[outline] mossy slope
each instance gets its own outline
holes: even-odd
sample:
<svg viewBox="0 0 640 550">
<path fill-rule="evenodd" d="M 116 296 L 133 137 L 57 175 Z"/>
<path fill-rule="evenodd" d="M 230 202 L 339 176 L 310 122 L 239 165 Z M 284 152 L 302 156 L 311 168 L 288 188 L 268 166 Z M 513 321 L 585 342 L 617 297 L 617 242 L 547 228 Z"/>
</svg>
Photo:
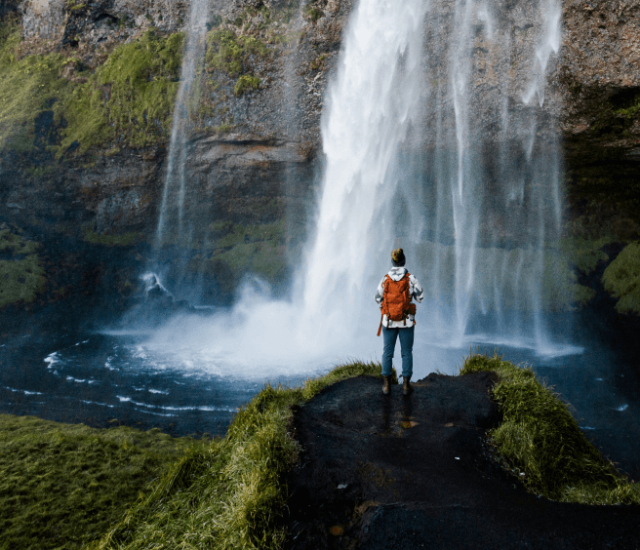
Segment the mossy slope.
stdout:
<svg viewBox="0 0 640 550">
<path fill-rule="evenodd" d="M 20 151 L 32 151 L 38 146 L 51 151 L 59 157 L 71 148 L 83 153 L 93 149 L 116 149 L 121 146 L 138 147 L 164 143 L 170 134 L 172 112 L 178 85 L 183 42 L 182 32 L 160 37 L 153 31 L 148 31 L 130 43 L 120 44 L 97 68 L 86 67 L 72 51 L 39 55 L 24 55 L 21 49 L 21 27 L 16 20 L 10 19 L 0 25 L 0 147 Z M 38 136 L 36 122 L 43 113 L 52 113 L 56 129 L 48 128 L 46 136 Z"/>
<path fill-rule="evenodd" d="M 164 142 L 171 131 L 171 116 L 179 84 L 179 74 L 184 37 L 182 33 L 176 33 L 163 38 L 152 31 L 147 31 L 139 40 L 119 46 L 85 83 L 76 87 L 54 106 L 59 122 L 66 121 L 66 128 L 62 129 L 61 152 L 77 142 L 80 152 L 110 143 L 115 147 L 124 145 L 136 148 Z"/>
<path fill-rule="evenodd" d="M 612 463 L 604 459 L 593 445 L 589 443 L 566 407 L 552 391 L 538 382 L 531 369 L 522 369 L 496 355 L 492 357 L 476 354 L 465 359 L 460 375 L 485 370 L 494 370 L 501 378 L 493 390 L 493 397 L 498 403 L 503 416 L 502 424 L 490 433 L 492 442 L 512 469 L 523 474 L 518 478 L 529 490 L 553 500 L 591 504 L 610 504 L 631 503 L 640 504 L 640 485 L 631 483 L 615 469 Z"/>
<path fill-rule="evenodd" d="M 171 463 L 187 452 L 202 445 L 189 438 L 175 439 L 156 430 L 145 432 L 123 427 L 99 430 L 80 425 L 69 425 L 46 421 L 31 417 L 0 416 L 0 539 L 0 548 L 15 550 L 34 548 L 41 550 L 60 548 L 69 550 L 82 548 L 85 544 L 99 537 L 121 518 L 126 509 L 154 484 Z"/>
</svg>

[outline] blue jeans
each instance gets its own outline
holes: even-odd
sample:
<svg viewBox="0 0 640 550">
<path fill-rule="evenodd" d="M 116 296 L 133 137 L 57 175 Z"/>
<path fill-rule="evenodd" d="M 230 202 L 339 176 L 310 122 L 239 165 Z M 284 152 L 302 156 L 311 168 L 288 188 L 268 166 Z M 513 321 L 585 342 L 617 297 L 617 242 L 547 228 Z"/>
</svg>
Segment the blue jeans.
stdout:
<svg viewBox="0 0 640 550">
<path fill-rule="evenodd" d="M 413 367 L 413 359 L 412 352 L 415 326 L 408 328 L 388 328 L 382 327 L 383 332 L 384 346 L 382 360 L 382 376 L 391 376 L 392 372 L 392 361 L 395 346 L 398 335 L 400 340 L 402 361 L 402 377 L 407 378 L 412 375 Z"/>
</svg>

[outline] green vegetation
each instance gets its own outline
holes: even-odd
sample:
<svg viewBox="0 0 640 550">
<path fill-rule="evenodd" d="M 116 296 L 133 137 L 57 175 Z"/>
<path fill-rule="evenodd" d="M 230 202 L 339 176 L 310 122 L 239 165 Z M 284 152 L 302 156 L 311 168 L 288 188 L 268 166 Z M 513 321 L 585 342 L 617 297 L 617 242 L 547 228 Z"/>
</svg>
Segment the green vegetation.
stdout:
<svg viewBox="0 0 640 550">
<path fill-rule="evenodd" d="M 267 46 L 257 38 L 249 36 L 237 35 L 234 31 L 227 29 L 217 29 L 208 33 L 207 40 L 206 66 L 209 71 L 216 69 L 233 77 L 248 73 L 251 68 L 251 61 L 254 56 L 260 59 L 265 58 L 269 53 Z"/>
<path fill-rule="evenodd" d="M 21 236 L 10 233 L 10 229 L 6 228 L 0 230 L 0 258 L 5 258 L 0 260 L 0 307 L 21 302 L 29 303 L 33 301 L 38 293 L 44 289 L 45 280 L 45 272 L 36 253 L 39 246 L 37 243 L 25 240 Z"/>
<path fill-rule="evenodd" d="M 315 71 L 318 70 L 324 70 L 325 66 L 325 62 L 327 58 L 328 57 L 326 53 L 323 53 L 320 55 L 315 59 L 310 62 L 310 68 Z"/>
<path fill-rule="evenodd" d="M 242 75 L 237 81 L 234 87 L 234 92 L 237 97 L 244 95 L 245 91 L 258 89 L 261 82 L 261 79 L 257 77 L 249 75 Z"/>
<path fill-rule="evenodd" d="M 284 220 L 280 220 L 270 224 L 244 226 L 227 222 L 219 222 L 211 224 L 210 228 L 213 241 L 214 253 L 204 262 L 204 270 L 210 276 L 214 277 L 222 290 L 229 293 L 234 291 L 242 275 L 249 273 L 255 274 L 273 282 L 284 276 L 287 266 L 285 255 L 285 229 Z M 193 261 L 193 268 L 198 270 L 202 264 L 201 256 L 196 256 Z"/>
<path fill-rule="evenodd" d="M 593 117 L 594 121 L 591 127 L 591 131 L 598 136 L 607 136 L 611 138 L 629 137 L 629 130 L 640 113 L 640 94 L 634 89 L 620 91 L 605 100 L 600 99 L 594 103 L 590 113 Z"/>
<path fill-rule="evenodd" d="M 567 255 L 559 254 L 552 250 L 547 250 L 544 257 L 543 288 L 542 300 L 544 309 L 551 311 L 566 311 L 571 310 L 576 306 L 585 306 L 595 297 L 596 293 L 593 289 L 578 284 L 578 275 L 571 265 Z M 580 255 L 574 249 L 574 258 L 588 270 L 592 264 L 595 269 L 595 264 L 600 258 L 596 252 Z"/>
<path fill-rule="evenodd" d="M 589 443 L 566 407 L 551 389 L 540 384 L 530 369 L 520 369 L 496 354 L 492 357 L 475 354 L 466 359 L 459 374 L 490 370 L 496 371 L 500 379 L 493 389 L 493 397 L 499 405 L 503 418 L 501 425 L 490 432 L 491 441 L 512 470 L 522 475 L 517 476 L 528 490 L 553 500 L 591 504 L 640 503 L 640 484 L 632 484 L 616 470 L 611 462 L 604 459 L 593 445 Z"/>
<path fill-rule="evenodd" d="M 99 430 L 80 425 L 69 425 L 46 421 L 31 417 L 0 416 L 0 539 L 0 548 L 17 549 L 37 548 L 41 550 L 60 548 L 67 550 L 80 549 L 87 543 L 102 536 L 142 494 L 147 493 L 171 464 L 187 452 L 194 453 L 206 445 L 188 438 L 177 439 L 161 433 L 157 429 L 145 432 L 123 427 Z"/>
<path fill-rule="evenodd" d="M 56 99 L 68 93 L 73 84 L 60 76 L 64 67 L 70 60 L 58 54 L 28 56 L 21 59 L 17 58 L 17 49 L 21 41 L 21 28 L 17 21 L 10 19 L 0 24 L 0 148 L 9 148 L 20 151 L 29 150 L 33 147 L 35 135 L 35 120 L 39 114 L 50 109 Z"/>
<path fill-rule="evenodd" d="M 613 239 L 606 237 L 602 237 L 596 240 L 581 238 L 564 239 L 558 243 L 557 248 L 578 270 L 586 275 L 593 273 L 599 262 L 607 262 L 610 257 L 601 249 L 606 245 L 610 243 Z"/>
<path fill-rule="evenodd" d="M 177 91 L 182 50 L 184 38 L 182 32 L 160 38 L 153 30 L 146 32 L 139 40 L 118 46 L 108 58 L 84 84 L 80 85 L 53 106 L 59 121 L 65 120 L 67 125 L 61 132 L 62 138 L 60 154 L 73 144 L 78 143 L 80 152 L 109 143 L 118 146 L 141 147 L 165 141 L 171 130 L 171 116 Z"/>
<path fill-rule="evenodd" d="M 603 281 L 605 289 L 613 296 L 618 299 L 615 309 L 620 313 L 640 313 L 640 243 L 634 242 L 625 247 L 612 263 L 608 266 L 603 275 Z"/>
<path fill-rule="evenodd" d="M 130 246 L 140 241 L 143 236 L 142 234 L 134 232 L 130 232 L 120 235 L 115 235 L 99 234 L 89 230 L 85 234 L 84 241 L 94 244 L 99 244 L 111 247 L 116 246 Z"/>
<path fill-rule="evenodd" d="M 319 19 L 325 15 L 323 11 L 316 5 L 312 1 L 305 7 L 305 17 L 313 23 L 315 24 Z"/>
<path fill-rule="evenodd" d="M 291 468 L 297 459 L 299 447 L 288 431 L 292 413 L 291 407 L 310 400 L 324 388 L 343 379 L 361 375 L 380 376 L 381 365 L 356 362 L 337 368 L 322 378 L 307 381 L 302 388 L 292 389 L 267 385 L 234 419 L 224 439 L 212 441 L 210 445 L 181 459 L 156 485 L 153 493 L 134 506 L 117 526 L 97 544 L 92 546 L 93 550 L 166 548 L 267 550 L 281 548 L 286 535 L 280 521 L 284 513 L 286 497 L 281 474 Z"/>
<path fill-rule="evenodd" d="M 183 38 L 181 32 L 162 38 L 150 30 L 135 42 L 120 45 L 94 73 L 84 69 L 78 57 L 56 54 L 19 56 L 21 29 L 17 22 L 10 20 L 0 25 L 0 146 L 25 151 L 32 150 L 35 140 L 35 119 L 46 110 L 52 112 L 59 127 L 60 141 L 47 146 L 60 157 L 71 145 L 77 146 L 81 154 L 94 147 L 120 146 L 141 147 L 166 140 L 170 132 L 171 114 L 178 84 Z"/>
</svg>

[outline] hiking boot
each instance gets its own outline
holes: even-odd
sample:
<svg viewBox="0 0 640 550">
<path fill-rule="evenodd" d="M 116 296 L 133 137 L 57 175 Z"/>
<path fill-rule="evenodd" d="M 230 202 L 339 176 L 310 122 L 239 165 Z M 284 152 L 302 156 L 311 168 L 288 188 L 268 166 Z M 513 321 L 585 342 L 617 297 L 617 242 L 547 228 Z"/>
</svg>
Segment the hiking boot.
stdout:
<svg viewBox="0 0 640 550">
<path fill-rule="evenodd" d="M 413 389 L 410 383 L 411 377 L 411 376 L 407 377 L 403 377 L 403 395 L 406 396 L 410 394 L 413 390 Z"/>
<path fill-rule="evenodd" d="M 389 395 L 390 391 L 390 385 L 391 377 L 389 376 L 383 376 L 383 386 L 382 390 L 383 394 L 388 395 Z"/>
</svg>

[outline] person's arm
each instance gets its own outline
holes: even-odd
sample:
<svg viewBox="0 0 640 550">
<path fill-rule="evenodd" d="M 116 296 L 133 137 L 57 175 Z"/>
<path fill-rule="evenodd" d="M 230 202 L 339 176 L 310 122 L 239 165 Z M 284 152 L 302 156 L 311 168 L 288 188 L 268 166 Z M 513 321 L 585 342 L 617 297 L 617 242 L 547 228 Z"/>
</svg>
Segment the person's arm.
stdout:
<svg viewBox="0 0 640 550">
<path fill-rule="evenodd" d="M 383 296 L 384 292 L 384 285 L 385 277 L 383 277 L 378 286 L 376 290 L 375 299 L 375 300 L 379 307 L 382 307 Z"/>
<path fill-rule="evenodd" d="M 410 277 L 410 292 L 415 301 L 419 303 L 423 302 L 424 296 L 424 291 L 416 277 L 412 275 Z"/>
</svg>

